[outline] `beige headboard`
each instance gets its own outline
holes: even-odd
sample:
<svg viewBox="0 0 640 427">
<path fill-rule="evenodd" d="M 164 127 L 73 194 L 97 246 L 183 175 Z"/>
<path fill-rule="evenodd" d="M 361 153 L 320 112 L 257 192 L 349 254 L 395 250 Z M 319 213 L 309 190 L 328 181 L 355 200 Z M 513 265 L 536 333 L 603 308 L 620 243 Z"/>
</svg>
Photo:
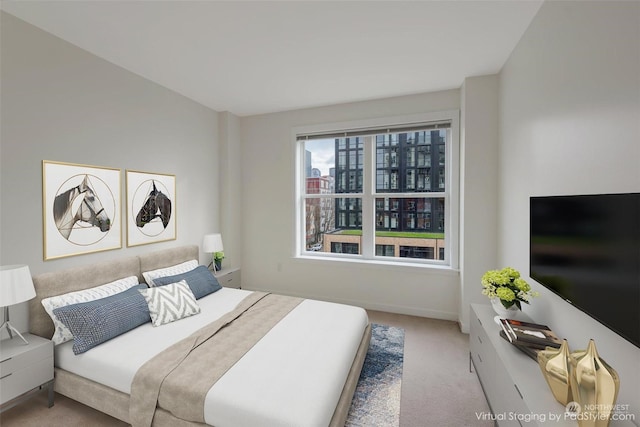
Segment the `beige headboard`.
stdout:
<svg viewBox="0 0 640 427">
<path fill-rule="evenodd" d="M 139 277 L 140 283 L 144 283 L 141 273 L 173 265 L 194 259 L 199 260 L 199 247 L 195 245 L 174 248 L 143 254 L 138 257 L 140 261 L 140 275 Z"/>
<path fill-rule="evenodd" d="M 30 333 L 50 339 L 54 331 L 53 323 L 41 304 L 42 299 L 53 296 L 97 286 L 130 276 L 137 276 L 140 282 L 144 283 L 142 272 L 169 266 L 194 259 L 199 260 L 199 248 L 195 245 L 190 245 L 153 252 L 146 254 L 114 260 L 52 272 L 45 273 L 32 277 L 36 292 L 36 297 L 29 301 L 29 329 Z"/>
</svg>

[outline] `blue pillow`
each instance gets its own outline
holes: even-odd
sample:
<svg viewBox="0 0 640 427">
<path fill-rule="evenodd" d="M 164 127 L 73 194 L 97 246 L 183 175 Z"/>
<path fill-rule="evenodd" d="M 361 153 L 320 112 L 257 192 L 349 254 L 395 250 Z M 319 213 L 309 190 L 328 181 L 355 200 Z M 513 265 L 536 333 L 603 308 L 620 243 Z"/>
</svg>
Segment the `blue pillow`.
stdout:
<svg viewBox="0 0 640 427">
<path fill-rule="evenodd" d="M 188 272 L 175 275 L 153 279 L 155 286 L 161 286 L 179 282 L 185 280 L 197 300 L 222 288 L 215 277 L 207 267 L 201 265 L 196 268 Z"/>
<path fill-rule="evenodd" d="M 145 299 L 138 290 L 148 288 L 143 283 L 117 294 L 97 300 L 65 306 L 54 309 L 54 313 L 72 333 L 74 342 L 73 347 L 74 354 L 81 354 L 96 346 L 143 324 L 151 321 L 148 305 Z"/>
</svg>

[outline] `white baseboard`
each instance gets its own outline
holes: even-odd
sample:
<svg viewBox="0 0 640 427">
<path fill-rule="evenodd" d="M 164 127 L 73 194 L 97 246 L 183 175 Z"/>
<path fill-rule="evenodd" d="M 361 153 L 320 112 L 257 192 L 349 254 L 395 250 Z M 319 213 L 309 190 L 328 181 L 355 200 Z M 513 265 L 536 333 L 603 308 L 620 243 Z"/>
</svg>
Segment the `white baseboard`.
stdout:
<svg viewBox="0 0 640 427">
<path fill-rule="evenodd" d="M 405 306 L 401 306 L 390 304 L 384 304 L 368 302 L 337 298 L 328 298 L 324 296 L 305 294 L 301 294 L 293 292 L 285 292 L 279 290 L 274 292 L 281 294 L 297 297 L 331 302 L 361 307 L 365 309 L 400 314 L 429 318 L 459 322 L 459 317 L 457 312 L 449 312 L 438 310 L 431 310 L 417 307 Z M 269 292 L 269 290 L 259 289 L 255 291 Z M 243 289 L 249 290 L 253 289 L 243 287 Z"/>
</svg>

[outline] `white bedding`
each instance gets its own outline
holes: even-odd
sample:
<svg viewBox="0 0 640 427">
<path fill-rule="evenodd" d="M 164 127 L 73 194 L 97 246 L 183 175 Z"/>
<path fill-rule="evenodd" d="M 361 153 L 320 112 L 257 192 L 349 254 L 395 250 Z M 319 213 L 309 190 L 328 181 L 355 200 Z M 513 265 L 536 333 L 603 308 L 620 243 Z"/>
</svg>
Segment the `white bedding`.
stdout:
<svg viewBox="0 0 640 427">
<path fill-rule="evenodd" d="M 205 422 L 216 427 L 235 426 L 325 426 L 329 424 L 368 321 L 366 313 L 362 308 L 310 300 L 306 300 L 293 310 L 232 367 L 210 390 L 205 401 Z M 128 394 L 136 371 L 148 360 L 177 341 L 232 310 L 250 291 L 225 288 L 199 300 L 202 313 L 156 328 L 148 323 L 80 355 L 73 355 L 72 341 L 55 347 L 55 366 Z"/>
</svg>

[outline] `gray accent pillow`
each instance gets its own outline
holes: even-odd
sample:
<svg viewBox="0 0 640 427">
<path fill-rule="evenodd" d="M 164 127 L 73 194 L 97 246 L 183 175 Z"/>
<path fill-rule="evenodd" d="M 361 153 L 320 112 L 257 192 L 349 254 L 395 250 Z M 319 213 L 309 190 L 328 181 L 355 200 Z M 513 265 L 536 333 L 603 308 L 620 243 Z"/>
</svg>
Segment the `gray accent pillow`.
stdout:
<svg viewBox="0 0 640 427">
<path fill-rule="evenodd" d="M 92 301 L 64 306 L 53 310 L 54 314 L 58 317 L 71 332 L 73 336 L 73 352 L 77 355 L 85 352 L 96 346 L 143 324 L 151 321 L 148 305 L 144 297 L 140 294 L 139 290 L 147 289 L 147 285 L 137 285 L 123 292 L 104 298 Z"/>
<path fill-rule="evenodd" d="M 171 276 L 167 276 L 153 279 L 155 286 L 162 286 L 167 285 L 185 280 L 197 300 L 205 296 L 221 289 L 221 286 L 215 277 L 207 267 L 201 265 L 196 268 L 187 272 Z"/>
</svg>

